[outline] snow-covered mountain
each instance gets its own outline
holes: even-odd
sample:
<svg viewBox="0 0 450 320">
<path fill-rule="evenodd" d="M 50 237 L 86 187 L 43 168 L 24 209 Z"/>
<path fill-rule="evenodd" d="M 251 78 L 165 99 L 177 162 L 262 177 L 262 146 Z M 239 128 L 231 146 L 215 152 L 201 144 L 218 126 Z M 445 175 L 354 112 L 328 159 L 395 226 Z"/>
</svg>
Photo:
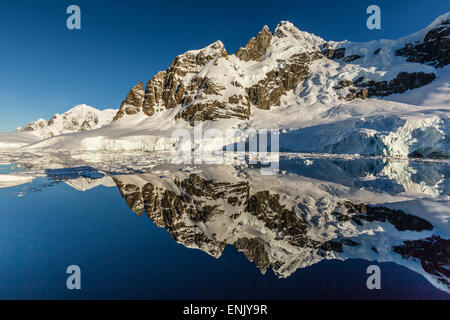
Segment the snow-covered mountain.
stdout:
<svg viewBox="0 0 450 320">
<path fill-rule="evenodd" d="M 100 128 L 110 123 L 117 113 L 117 109 L 110 109 L 100 110 L 84 104 L 76 106 L 62 114 L 56 114 L 52 116 L 50 120 L 40 119 L 29 123 L 22 127 L 17 128 L 15 132 L 7 133 L 0 133 L 0 149 L 9 148 L 18 148 L 47 139 L 56 136 L 68 133 L 80 132 Z"/>
<path fill-rule="evenodd" d="M 118 111 L 114 109 L 99 110 L 84 104 L 76 106 L 62 114 L 56 114 L 48 121 L 42 119 L 29 123 L 22 128 L 19 128 L 15 131 L 24 132 L 31 132 L 39 136 L 43 139 L 45 139 L 67 133 L 86 131 L 102 127 L 110 123 Z"/>
<path fill-rule="evenodd" d="M 180 140 L 172 137 L 174 129 L 181 128 L 192 131 L 194 125 L 202 123 L 204 130 L 211 128 L 222 130 L 233 128 L 237 130 L 231 141 L 246 140 L 246 129 L 281 129 L 280 146 L 283 151 L 306 152 L 351 153 L 355 154 L 441 158 L 450 156 L 449 120 L 450 98 L 449 75 L 450 37 L 450 12 L 438 18 L 423 30 L 397 40 L 381 40 L 364 43 L 328 41 L 297 28 L 289 22 L 282 21 L 272 34 L 267 26 L 234 54 L 229 54 L 220 40 L 200 50 L 192 50 L 177 56 L 167 70 L 157 73 L 145 86 L 142 82 L 133 87 L 123 102 L 112 123 L 100 129 L 69 135 L 56 136 L 41 142 L 30 144 L 27 149 L 107 150 L 111 151 L 136 150 L 171 150 Z"/>
</svg>

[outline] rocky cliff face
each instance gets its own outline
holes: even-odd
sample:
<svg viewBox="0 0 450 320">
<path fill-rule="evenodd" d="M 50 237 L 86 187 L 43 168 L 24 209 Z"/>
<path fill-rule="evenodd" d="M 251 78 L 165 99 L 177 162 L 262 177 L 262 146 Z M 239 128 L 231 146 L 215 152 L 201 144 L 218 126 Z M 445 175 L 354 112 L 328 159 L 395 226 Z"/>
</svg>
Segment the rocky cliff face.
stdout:
<svg viewBox="0 0 450 320">
<path fill-rule="evenodd" d="M 348 101 L 405 92 L 425 85 L 433 81 L 436 76 L 425 67 L 410 67 L 408 63 L 419 63 L 439 68 L 449 64 L 449 20 L 442 19 L 426 29 L 426 34 L 422 39 L 420 35 L 408 39 L 416 40 L 413 44 L 400 40 L 389 43 L 380 41 L 376 50 L 370 51 L 375 43 L 359 44 L 354 43 L 326 41 L 316 36 L 300 30 L 288 22 L 281 22 L 272 34 L 267 25 L 253 38 L 233 55 L 228 55 L 222 42 L 218 41 L 203 49 L 195 51 L 189 51 L 175 58 L 167 70 L 158 73 L 148 82 L 144 92 L 141 83 L 135 87 L 123 103 L 115 119 L 141 112 L 149 116 L 168 109 L 180 108 L 175 117 L 186 121 L 193 125 L 195 121 L 216 120 L 227 118 L 249 119 L 251 106 L 265 110 L 279 106 L 282 98 L 290 92 L 299 92 L 305 81 L 314 79 L 314 85 L 331 96 Z M 404 71 L 392 60 L 394 55 L 403 57 Z M 405 70 L 419 69 L 413 72 Z"/>
<path fill-rule="evenodd" d="M 344 100 L 350 101 L 359 98 L 364 99 L 375 96 L 379 96 L 382 97 L 397 93 L 402 93 L 406 91 L 421 87 L 433 81 L 436 77 L 434 73 L 413 72 L 415 73 L 400 72 L 395 78 L 389 81 L 382 81 L 378 82 L 373 80 L 365 81 L 363 77 L 359 78 L 354 81 L 350 80 L 342 80 L 335 89 L 339 90 L 344 88 L 348 88 L 348 92 Z"/>
<path fill-rule="evenodd" d="M 432 65 L 436 68 L 441 68 L 449 64 L 450 64 L 450 19 L 446 19 L 426 34 L 422 41 L 413 44 L 408 42 L 404 47 L 396 51 L 397 56 L 405 56 L 408 62 L 415 62 Z"/>
<path fill-rule="evenodd" d="M 193 124 L 199 120 L 213 120 L 233 117 L 241 119 L 247 119 L 249 115 L 249 104 L 242 88 L 235 84 L 233 90 L 228 90 L 215 76 L 210 77 L 205 69 L 213 69 L 221 64 L 227 64 L 228 55 L 222 42 L 218 41 L 203 49 L 195 51 L 189 51 L 175 58 L 167 70 L 156 74 L 147 84 L 144 92 L 141 83 L 131 90 L 127 98 L 123 103 L 115 119 L 120 119 L 126 114 L 134 114 L 141 112 L 149 116 L 157 112 L 179 107 L 180 111 L 176 114 L 176 118 L 181 118 Z"/>
<path fill-rule="evenodd" d="M 126 115 L 132 115 L 136 114 L 142 110 L 142 108 L 144 97 L 144 91 L 142 82 L 141 82 L 131 89 L 126 98 L 121 104 L 119 110 L 113 120 L 117 120 Z"/>
<path fill-rule="evenodd" d="M 264 26 L 263 30 L 259 32 L 257 36 L 249 41 L 245 47 L 239 49 L 236 53 L 236 57 L 243 61 L 260 61 L 266 53 L 271 43 L 272 35 L 268 27 Z"/>
<path fill-rule="evenodd" d="M 382 44 L 375 50 L 369 53 L 368 46 L 363 45 L 358 50 L 357 45 L 353 44 L 339 43 L 326 43 L 322 45 L 322 54 L 329 59 L 345 64 L 348 63 L 354 63 L 364 65 L 376 64 L 378 59 L 385 64 L 390 63 L 386 58 L 387 54 L 405 57 L 407 62 L 415 62 L 440 68 L 449 64 L 449 28 L 450 20 L 444 18 L 448 16 L 447 14 L 437 20 L 422 32 L 427 31 L 424 37 L 418 36 L 410 37 L 406 40 L 415 40 L 414 45 L 408 42 L 401 49 L 395 49 L 405 40 L 399 40 L 398 43 L 388 43 L 387 47 L 383 48 Z M 426 85 L 436 79 L 435 73 L 431 72 L 404 72 L 397 72 L 397 75 L 390 80 L 379 81 L 366 76 L 356 77 L 352 79 L 343 79 L 333 88 L 337 90 L 340 99 L 344 99 L 350 101 L 358 98 L 363 99 L 376 96 L 384 97 L 397 93 L 402 93 L 408 90 L 412 90 Z M 347 88 L 344 95 L 340 94 L 343 88 Z M 346 51 L 357 52 L 362 54 L 351 54 Z M 379 54 L 383 56 L 379 59 Z M 362 55 L 366 52 L 366 56 Z"/>
<path fill-rule="evenodd" d="M 438 236 L 434 236 L 429 238 L 419 240 L 405 241 L 402 245 L 393 247 L 394 252 L 401 254 L 404 259 L 415 259 L 419 260 L 424 270 L 438 279 L 438 281 L 450 288 L 450 284 L 449 280 L 450 276 L 450 272 L 448 268 L 449 264 L 450 250 L 450 240 L 442 238 Z"/>
<path fill-rule="evenodd" d="M 253 185 L 252 178 L 223 181 L 205 178 L 201 173 L 165 175 L 163 183 L 158 175 L 144 174 L 136 176 L 115 176 L 114 180 L 131 210 L 140 215 L 144 212 L 157 226 L 165 228 L 174 240 L 190 248 L 198 248 L 215 257 L 220 257 L 226 245 L 231 245 L 240 251 L 264 273 L 271 267 L 275 273 L 282 277 L 287 277 L 300 267 L 304 267 L 318 262 L 323 259 L 344 259 L 355 250 L 361 255 L 376 259 L 391 261 L 394 254 L 399 260 L 414 257 L 420 259 L 424 271 L 444 286 L 448 286 L 448 273 L 444 272 L 449 263 L 449 253 L 445 252 L 446 240 L 438 238 L 439 246 L 432 246 L 429 239 L 400 242 L 397 238 L 404 239 L 409 234 L 432 231 L 433 227 L 428 221 L 400 210 L 393 210 L 380 206 L 367 205 L 328 195 L 315 199 L 307 195 L 263 189 L 258 184 Z M 386 249 L 390 232 L 394 233 L 392 241 L 398 245 Z M 422 251 L 421 247 L 426 247 L 426 252 Z"/>
<path fill-rule="evenodd" d="M 272 107 L 280 104 L 281 97 L 285 95 L 288 91 L 292 90 L 302 81 L 306 80 L 309 75 L 309 66 L 312 61 L 323 57 L 317 53 L 302 53 L 293 55 L 285 61 L 280 61 L 281 64 L 278 70 L 274 70 L 267 73 L 264 79 L 261 80 L 256 84 L 248 88 L 247 91 L 250 101 L 259 109 L 268 110 Z"/>
</svg>

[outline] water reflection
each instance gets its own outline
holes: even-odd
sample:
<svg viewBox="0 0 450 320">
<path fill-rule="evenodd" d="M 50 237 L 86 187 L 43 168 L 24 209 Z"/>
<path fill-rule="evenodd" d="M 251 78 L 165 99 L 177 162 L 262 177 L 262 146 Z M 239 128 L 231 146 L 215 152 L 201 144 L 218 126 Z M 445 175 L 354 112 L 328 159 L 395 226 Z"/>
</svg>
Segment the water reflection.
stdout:
<svg viewBox="0 0 450 320">
<path fill-rule="evenodd" d="M 202 166 L 180 167 L 163 164 L 156 165 L 122 166 L 120 170 L 97 170 L 93 164 L 69 168 L 35 170 L 48 179 L 48 185 L 63 182 L 80 191 L 85 191 L 99 186 L 117 187 L 130 209 L 138 215 L 145 215 L 157 226 L 165 229 L 175 241 L 188 248 L 197 249 L 219 259 L 227 245 L 234 246 L 264 274 L 270 267 L 279 277 L 287 278 L 298 269 L 313 265 L 325 259 L 344 259 L 357 258 L 373 261 L 398 263 L 422 274 L 435 286 L 445 291 L 450 292 L 449 278 L 450 240 L 448 240 L 449 164 L 444 162 L 388 161 L 384 159 L 347 159 L 315 157 L 284 159 L 280 163 L 280 173 L 272 176 L 262 176 L 253 166 Z M 420 211 L 410 209 L 418 200 L 426 208 Z M 394 209 L 395 204 L 404 204 L 401 208 Z"/>
<path fill-rule="evenodd" d="M 299 176 L 286 176 L 262 177 L 249 170 L 233 171 L 229 167 L 195 173 L 180 171 L 170 171 L 162 174 L 123 175 L 112 177 L 131 210 L 140 215 L 145 213 L 155 224 L 167 230 L 174 240 L 189 248 L 197 248 L 215 257 L 220 257 L 226 245 L 231 245 L 240 251 L 264 273 L 270 267 L 279 277 L 289 277 L 295 270 L 309 266 L 325 259 L 360 258 L 377 261 L 393 261 L 415 270 L 420 270 L 436 286 L 448 290 L 450 241 L 433 234 L 434 227 L 428 220 L 405 212 L 378 205 L 370 205 L 352 200 L 349 191 L 339 186 L 333 186 Z"/>
</svg>

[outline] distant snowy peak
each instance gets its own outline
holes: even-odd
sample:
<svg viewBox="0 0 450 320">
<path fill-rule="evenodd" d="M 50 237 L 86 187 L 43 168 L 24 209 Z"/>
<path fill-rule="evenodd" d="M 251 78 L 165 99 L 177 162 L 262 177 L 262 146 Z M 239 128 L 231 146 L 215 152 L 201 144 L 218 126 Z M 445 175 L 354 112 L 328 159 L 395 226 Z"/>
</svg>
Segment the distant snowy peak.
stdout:
<svg viewBox="0 0 450 320">
<path fill-rule="evenodd" d="M 48 121 L 41 119 L 28 124 L 22 128 L 18 128 L 16 131 L 21 132 L 30 132 L 44 139 L 67 133 L 86 131 L 99 128 L 110 123 L 117 112 L 115 109 L 111 109 L 99 110 L 84 104 L 76 106 L 63 114 L 56 114 Z"/>
<path fill-rule="evenodd" d="M 143 114 L 150 116 L 169 109 L 176 109 L 170 114 L 177 119 L 183 119 L 193 126 L 196 121 L 215 120 L 233 118 L 244 120 L 252 118 L 251 107 L 267 110 L 280 106 L 283 100 L 290 93 L 297 95 L 296 104 L 310 104 L 318 102 L 331 106 L 341 102 L 372 97 L 382 97 L 424 86 L 435 80 L 437 76 L 436 70 L 450 64 L 450 43 L 449 38 L 450 14 L 446 13 L 424 29 L 400 40 L 383 40 L 360 43 L 345 41 L 339 42 L 327 41 L 315 35 L 298 29 L 290 22 L 282 21 L 272 34 L 267 25 L 243 47 L 239 48 L 235 54 L 229 55 L 220 40 L 200 50 L 192 50 L 177 56 L 167 70 L 158 73 L 145 85 L 139 84 L 132 89 L 122 105 L 114 120 L 118 120 L 126 115 Z"/>
</svg>

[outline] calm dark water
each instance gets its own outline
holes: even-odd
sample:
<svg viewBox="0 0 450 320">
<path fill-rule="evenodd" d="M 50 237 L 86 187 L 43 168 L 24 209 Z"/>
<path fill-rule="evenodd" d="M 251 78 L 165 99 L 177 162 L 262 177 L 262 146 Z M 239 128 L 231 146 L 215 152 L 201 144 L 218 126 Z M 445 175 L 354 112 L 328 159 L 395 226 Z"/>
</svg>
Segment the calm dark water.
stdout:
<svg viewBox="0 0 450 320">
<path fill-rule="evenodd" d="M 105 173 L 92 174 L 85 170 L 47 171 L 47 176 L 35 178 L 33 182 L 18 186 L 0 189 L 0 299 L 237 299 L 295 299 L 300 298 L 323 299 L 376 299 L 427 298 L 448 299 L 449 295 L 435 286 L 421 274 L 395 262 L 375 262 L 353 256 L 347 260 L 325 259 L 297 269 L 285 278 L 280 278 L 269 265 L 265 274 L 242 252 L 228 242 L 219 258 L 215 258 L 203 250 L 187 247 L 186 240 L 173 241 L 175 232 L 168 227 L 159 227 L 146 214 L 149 204 L 145 205 L 141 216 L 135 213 L 140 200 L 128 194 L 140 194 L 140 189 L 136 192 L 131 181 L 138 178 L 155 187 L 154 176 L 146 177 L 129 175 L 121 180 L 122 175 L 114 176 L 116 186 L 100 186 L 84 191 L 77 190 L 64 182 L 85 177 L 90 182 L 109 175 Z M 304 178 L 320 178 L 325 181 L 358 187 L 358 175 L 362 176 L 365 170 L 382 170 L 376 163 L 340 164 L 324 160 L 309 162 L 295 160 L 283 162 L 280 168 L 294 180 L 302 172 Z M 366 286 L 366 268 L 373 263 L 379 265 L 382 271 L 381 290 L 368 290 Z M 81 290 L 68 290 L 66 286 L 66 267 L 77 264 L 81 269 Z M 383 183 L 373 183 L 369 188 L 382 193 L 384 184 L 387 194 L 397 193 L 402 187 L 383 176 Z M 437 169 L 442 180 L 437 189 L 441 197 L 447 193 L 446 177 L 448 166 L 442 166 Z M 181 182 L 192 178 L 191 173 L 173 180 L 198 199 L 202 197 L 196 189 L 189 188 Z M 216 219 L 217 215 L 197 223 L 203 226 Z M 161 181 L 170 180 L 170 172 L 161 174 Z M 340 170 L 326 176 L 331 165 Z M 202 184 L 203 190 L 216 190 L 208 184 Z M 326 166 L 328 170 L 313 170 L 314 166 Z M 12 169 L 3 165 L 1 173 L 6 173 Z M 219 199 L 216 193 L 203 196 Z M 257 186 L 250 185 L 250 194 Z M 225 182 L 208 179 L 220 184 Z M 193 180 L 198 187 L 199 181 Z"/>
</svg>

